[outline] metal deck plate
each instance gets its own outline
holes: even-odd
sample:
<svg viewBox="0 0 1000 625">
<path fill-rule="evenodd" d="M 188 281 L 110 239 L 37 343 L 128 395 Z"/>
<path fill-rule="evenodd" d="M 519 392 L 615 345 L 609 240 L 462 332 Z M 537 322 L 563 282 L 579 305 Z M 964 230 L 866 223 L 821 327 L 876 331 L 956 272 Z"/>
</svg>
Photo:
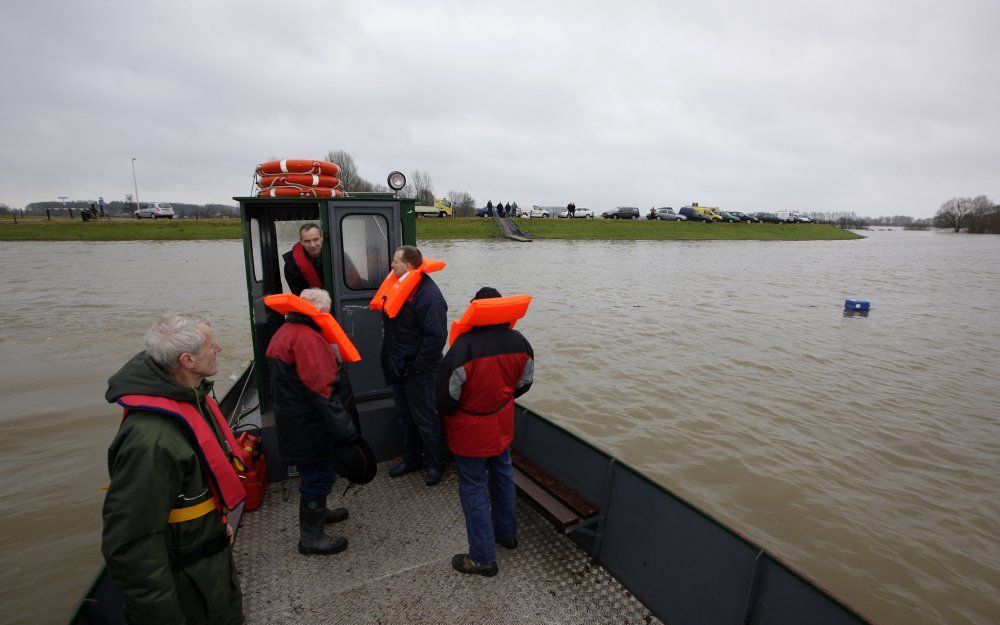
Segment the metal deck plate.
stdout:
<svg viewBox="0 0 1000 625">
<path fill-rule="evenodd" d="M 350 519 L 327 528 L 348 538 L 348 551 L 330 556 L 305 556 L 298 554 L 298 481 L 291 482 L 289 500 L 283 503 L 280 486 L 271 484 L 261 509 L 244 514 L 234 554 L 244 595 L 244 606 L 249 625 L 338 623 L 425 624 L 486 622 L 493 623 L 659 623 L 642 604 L 565 536 L 560 534 L 526 503 L 518 500 L 519 547 L 511 552 L 497 546 L 500 573 L 492 578 L 460 574 L 451 568 L 452 555 L 467 552 L 464 519 L 459 501 L 457 476 L 451 469 L 439 486 L 425 487 L 421 472 L 393 479 L 387 477 L 388 464 L 382 464 L 377 478 L 368 485 L 351 488 L 343 498 L 344 481 L 338 480 L 330 505 L 348 507 Z"/>
</svg>

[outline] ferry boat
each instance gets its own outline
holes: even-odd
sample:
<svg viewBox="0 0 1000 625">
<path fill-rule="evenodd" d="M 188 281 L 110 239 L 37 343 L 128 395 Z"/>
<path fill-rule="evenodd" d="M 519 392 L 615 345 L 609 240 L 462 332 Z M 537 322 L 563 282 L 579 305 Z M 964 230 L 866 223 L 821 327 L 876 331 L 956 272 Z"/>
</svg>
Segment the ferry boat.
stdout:
<svg viewBox="0 0 1000 625">
<path fill-rule="evenodd" d="M 459 574 L 449 566 L 452 555 L 468 550 L 455 473 L 449 470 L 440 486 L 426 487 L 419 472 L 389 480 L 386 468 L 402 449 L 391 393 L 378 364 L 383 321 L 367 306 L 388 270 L 392 254 L 400 244 L 416 245 L 415 201 L 389 193 L 353 193 L 349 197 L 277 199 L 239 196 L 250 322 L 255 358 L 219 403 L 234 430 L 260 428 L 269 481 L 260 509 L 229 515 L 237 531 L 234 552 L 248 624 L 496 622 L 500 623 L 666 623 L 672 625 L 861 625 L 873 622 L 774 554 L 622 461 L 537 413 L 517 403 L 513 451 L 518 491 L 519 546 L 514 550 L 498 549 L 499 575 L 492 578 Z M 361 362 L 345 364 L 361 418 L 362 432 L 380 461 L 378 476 L 370 484 L 346 488 L 339 479 L 330 504 L 349 508 L 350 518 L 334 527 L 351 542 L 346 552 L 330 556 L 301 556 L 297 551 L 297 503 L 294 468 L 283 465 L 278 450 L 264 354 L 268 343 L 284 319 L 263 305 L 266 295 L 283 292 L 281 257 L 297 239 L 298 226 L 307 222 L 319 223 L 324 233 L 323 282 L 333 301 L 332 312 L 362 355 Z M 103 566 L 70 618 L 73 625 L 124 624 L 119 593 Z M 448 271 L 473 270 L 450 265 Z"/>
</svg>

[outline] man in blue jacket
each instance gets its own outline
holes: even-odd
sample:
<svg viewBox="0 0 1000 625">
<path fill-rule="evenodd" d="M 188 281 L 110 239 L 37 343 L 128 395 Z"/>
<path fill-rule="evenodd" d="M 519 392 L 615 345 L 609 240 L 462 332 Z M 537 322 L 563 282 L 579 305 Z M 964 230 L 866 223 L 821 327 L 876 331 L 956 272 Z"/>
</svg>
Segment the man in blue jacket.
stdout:
<svg viewBox="0 0 1000 625">
<path fill-rule="evenodd" d="M 403 439 L 402 461 L 389 471 L 390 477 L 397 477 L 420 469 L 422 449 L 426 485 L 433 486 L 440 482 L 444 466 L 444 454 L 440 420 L 435 407 L 435 388 L 437 375 L 447 337 L 447 304 L 439 288 L 429 275 L 423 273 L 419 284 L 410 295 L 394 319 L 383 314 L 384 331 L 381 355 L 381 362 L 386 381 L 392 386 L 397 416 Z M 422 265 L 423 256 L 417 247 L 405 245 L 396 250 L 390 268 L 398 278 Z"/>
</svg>

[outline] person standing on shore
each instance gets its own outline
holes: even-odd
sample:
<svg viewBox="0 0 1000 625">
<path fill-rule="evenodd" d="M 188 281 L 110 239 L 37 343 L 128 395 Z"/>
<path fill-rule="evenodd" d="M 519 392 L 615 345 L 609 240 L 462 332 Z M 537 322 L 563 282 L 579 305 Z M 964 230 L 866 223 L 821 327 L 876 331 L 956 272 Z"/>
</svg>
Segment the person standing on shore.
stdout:
<svg viewBox="0 0 1000 625">
<path fill-rule="evenodd" d="M 231 548 L 232 532 L 225 515 L 247 497 L 233 464 L 232 450 L 238 448 L 228 424 L 211 395 L 213 383 L 207 379 L 218 372 L 217 355 L 221 351 L 208 320 L 198 315 L 174 313 L 162 316 L 145 334 L 145 348 L 109 379 L 106 399 L 124 407 L 122 423 L 108 451 L 110 481 L 103 507 L 102 552 L 110 574 L 121 593 L 126 622 L 148 624 L 201 623 L 236 625 L 244 622 L 241 591 L 235 572 Z"/>
</svg>

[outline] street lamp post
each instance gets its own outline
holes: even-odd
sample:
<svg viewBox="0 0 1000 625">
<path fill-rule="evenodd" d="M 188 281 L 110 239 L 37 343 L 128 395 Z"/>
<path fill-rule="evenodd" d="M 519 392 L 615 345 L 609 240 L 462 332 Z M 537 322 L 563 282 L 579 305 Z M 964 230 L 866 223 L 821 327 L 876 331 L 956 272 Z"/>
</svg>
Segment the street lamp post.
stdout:
<svg viewBox="0 0 1000 625">
<path fill-rule="evenodd" d="M 135 163 L 136 159 L 134 156 L 131 160 L 135 195 L 136 209 L 140 208 L 139 200 L 139 196 L 137 186 L 135 170 Z"/>
</svg>

